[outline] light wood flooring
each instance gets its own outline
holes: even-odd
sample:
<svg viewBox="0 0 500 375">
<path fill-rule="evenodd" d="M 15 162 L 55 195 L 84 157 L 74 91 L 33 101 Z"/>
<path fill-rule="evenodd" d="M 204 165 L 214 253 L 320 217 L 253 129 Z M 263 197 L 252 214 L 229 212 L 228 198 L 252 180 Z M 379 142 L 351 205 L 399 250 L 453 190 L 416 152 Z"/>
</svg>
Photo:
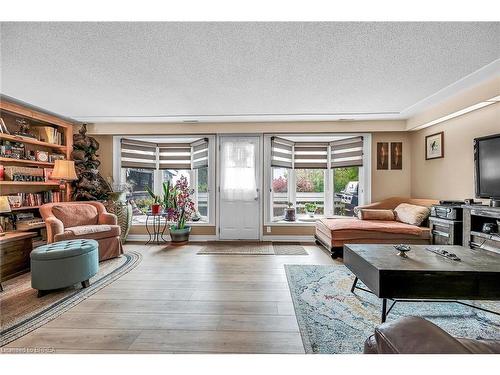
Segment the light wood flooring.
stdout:
<svg viewBox="0 0 500 375">
<path fill-rule="evenodd" d="M 335 264 L 326 252 L 313 244 L 305 244 L 308 256 L 244 255 L 195 255 L 204 244 L 192 244 L 182 247 L 153 246 L 134 243 L 125 245 L 125 250 L 141 251 L 143 258 L 142 263 L 132 271 L 54 320 L 42 327 L 8 345 L 16 348 L 53 348 L 56 353 L 141 353 L 152 352 L 175 353 L 304 353 L 303 347 L 284 270 L 283 264 Z"/>
</svg>

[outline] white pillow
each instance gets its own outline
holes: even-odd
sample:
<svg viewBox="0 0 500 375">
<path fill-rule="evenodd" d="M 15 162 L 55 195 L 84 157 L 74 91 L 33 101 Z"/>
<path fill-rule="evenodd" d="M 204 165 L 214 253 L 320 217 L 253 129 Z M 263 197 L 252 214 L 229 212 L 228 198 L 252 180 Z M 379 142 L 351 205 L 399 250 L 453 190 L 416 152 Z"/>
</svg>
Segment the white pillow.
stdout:
<svg viewBox="0 0 500 375">
<path fill-rule="evenodd" d="M 425 219 L 427 219 L 430 214 L 430 210 L 428 207 L 413 205 L 406 203 L 400 203 L 394 210 L 396 216 L 396 220 L 405 223 L 412 225 L 420 226 Z"/>
</svg>

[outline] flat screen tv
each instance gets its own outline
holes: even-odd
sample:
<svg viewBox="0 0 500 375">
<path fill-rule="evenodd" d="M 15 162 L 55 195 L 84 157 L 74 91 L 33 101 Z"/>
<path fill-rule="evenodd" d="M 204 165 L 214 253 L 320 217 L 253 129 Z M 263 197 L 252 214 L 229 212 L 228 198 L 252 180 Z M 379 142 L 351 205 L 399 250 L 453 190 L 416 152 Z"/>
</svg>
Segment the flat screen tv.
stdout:
<svg viewBox="0 0 500 375">
<path fill-rule="evenodd" d="M 475 178 L 475 191 L 476 197 L 481 198 L 492 199 L 491 206 L 500 206 L 500 134 L 488 136 L 474 139 Z"/>
</svg>

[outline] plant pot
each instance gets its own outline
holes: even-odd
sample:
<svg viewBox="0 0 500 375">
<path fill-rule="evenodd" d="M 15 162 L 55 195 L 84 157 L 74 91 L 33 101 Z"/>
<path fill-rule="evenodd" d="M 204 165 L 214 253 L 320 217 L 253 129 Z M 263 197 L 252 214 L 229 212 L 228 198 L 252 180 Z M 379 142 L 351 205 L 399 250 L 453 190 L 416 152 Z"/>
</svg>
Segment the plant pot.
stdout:
<svg viewBox="0 0 500 375">
<path fill-rule="evenodd" d="M 308 216 L 311 218 L 313 218 L 315 214 L 315 212 L 313 212 L 307 211 Z"/>
<path fill-rule="evenodd" d="M 284 220 L 286 221 L 290 221 L 292 222 L 296 220 L 296 212 L 295 208 L 285 208 L 284 211 Z"/>
<path fill-rule="evenodd" d="M 186 226 L 186 227 L 182 229 L 178 229 L 170 228 L 170 233 L 171 241 L 172 245 L 181 245 L 186 244 L 189 240 L 189 236 L 191 231 L 191 227 L 190 226 Z"/>
<path fill-rule="evenodd" d="M 151 211 L 152 215 L 156 215 L 160 214 L 161 206 L 160 204 L 152 204 L 151 207 Z"/>
<path fill-rule="evenodd" d="M 108 200 L 102 203 L 105 205 L 107 211 L 117 216 L 117 221 L 119 226 L 121 230 L 120 237 L 122 243 L 125 243 L 132 224 L 132 208 L 131 204 L 127 202 L 126 197 L 126 192 L 111 192 L 108 196 Z"/>
</svg>

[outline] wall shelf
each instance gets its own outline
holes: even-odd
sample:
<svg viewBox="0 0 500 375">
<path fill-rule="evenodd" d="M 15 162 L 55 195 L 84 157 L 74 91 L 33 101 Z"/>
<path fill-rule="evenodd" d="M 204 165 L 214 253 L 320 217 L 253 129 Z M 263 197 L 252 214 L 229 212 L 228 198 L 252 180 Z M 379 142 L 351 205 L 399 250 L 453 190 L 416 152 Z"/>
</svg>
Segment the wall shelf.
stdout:
<svg viewBox="0 0 500 375">
<path fill-rule="evenodd" d="M 67 146 L 63 145 L 59 145 L 41 141 L 38 140 L 33 138 L 15 135 L 0 133 L 0 139 L 16 142 L 27 143 L 25 144 L 30 144 L 56 149 L 62 152 L 64 152 L 67 150 Z"/>
<path fill-rule="evenodd" d="M 35 182 L 15 181 L 0 181 L 0 186 L 52 186 L 57 187 L 59 186 L 59 182 Z"/>
<path fill-rule="evenodd" d="M 54 163 L 46 162 L 35 161 L 31 160 L 19 159 L 10 158 L 0 157 L 0 163 L 9 163 L 22 164 L 34 166 L 47 167 L 54 167 Z"/>
<path fill-rule="evenodd" d="M 22 206 L 24 207 L 11 208 L 11 211 L 26 211 L 31 210 L 38 209 L 42 206 Z"/>
</svg>

